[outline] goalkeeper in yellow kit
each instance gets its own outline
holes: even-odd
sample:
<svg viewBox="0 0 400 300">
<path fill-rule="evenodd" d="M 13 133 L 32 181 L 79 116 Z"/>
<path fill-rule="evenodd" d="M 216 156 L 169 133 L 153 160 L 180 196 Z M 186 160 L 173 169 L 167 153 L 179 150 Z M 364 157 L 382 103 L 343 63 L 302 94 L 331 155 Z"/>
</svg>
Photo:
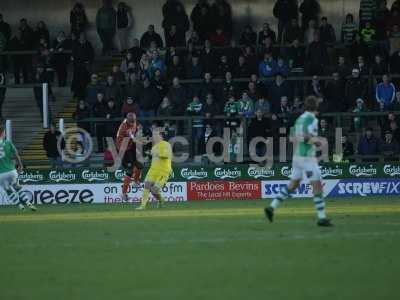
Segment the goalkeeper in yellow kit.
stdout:
<svg viewBox="0 0 400 300">
<path fill-rule="evenodd" d="M 168 142 L 163 140 L 162 132 L 162 128 L 155 128 L 152 132 L 152 141 L 153 145 L 151 150 L 152 160 L 150 168 L 146 176 L 145 181 L 144 188 L 141 205 L 136 210 L 142 210 L 146 208 L 149 198 L 150 192 L 159 202 L 159 204 L 163 204 L 165 201 L 161 193 L 161 189 L 164 187 L 168 180 L 172 169 L 172 150 L 171 146 Z"/>
</svg>

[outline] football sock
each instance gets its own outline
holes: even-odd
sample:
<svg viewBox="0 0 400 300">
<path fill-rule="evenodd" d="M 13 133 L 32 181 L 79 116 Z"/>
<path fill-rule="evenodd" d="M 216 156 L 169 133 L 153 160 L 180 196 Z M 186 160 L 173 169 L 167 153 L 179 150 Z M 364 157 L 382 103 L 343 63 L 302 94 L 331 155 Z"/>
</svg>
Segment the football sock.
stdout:
<svg viewBox="0 0 400 300">
<path fill-rule="evenodd" d="M 133 166 L 133 181 L 136 183 L 140 182 L 141 174 L 141 169 L 140 169 L 135 166 L 134 168 Z"/>
<path fill-rule="evenodd" d="M 323 194 L 318 194 L 314 195 L 314 203 L 317 213 L 318 218 L 320 219 L 324 219 L 326 218 L 325 205 L 325 201 L 322 195 Z"/>
<path fill-rule="evenodd" d="M 122 192 L 124 195 L 127 194 L 128 189 L 131 181 L 131 177 L 127 175 L 125 175 L 123 182 Z"/>
<path fill-rule="evenodd" d="M 142 207 L 146 207 L 147 203 L 149 199 L 149 196 L 150 190 L 149 190 L 145 188 L 143 191 L 143 193 L 141 205 Z"/>
<path fill-rule="evenodd" d="M 287 186 L 286 186 L 282 188 L 279 194 L 272 202 L 270 206 L 274 209 L 276 209 L 282 202 L 290 197 L 290 195 Z"/>
<path fill-rule="evenodd" d="M 165 199 L 160 192 L 158 194 L 154 195 L 156 199 L 162 203 L 166 202 L 165 201 Z"/>
</svg>

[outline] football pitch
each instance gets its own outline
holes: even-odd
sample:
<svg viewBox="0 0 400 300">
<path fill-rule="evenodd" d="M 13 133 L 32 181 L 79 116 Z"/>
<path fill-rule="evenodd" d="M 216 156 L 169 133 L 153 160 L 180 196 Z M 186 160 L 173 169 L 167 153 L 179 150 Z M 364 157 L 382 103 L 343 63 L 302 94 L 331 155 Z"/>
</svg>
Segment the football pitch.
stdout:
<svg viewBox="0 0 400 300">
<path fill-rule="evenodd" d="M 41 206 L 38 212 L 20 212 L 14 207 L 0 207 L 0 300 L 95 299 L 213 299 L 349 299 L 353 300 L 398 299 L 398 283 L 400 272 L 400 198 L 377 198 L 352 198 L 327 201 L 327 211 L 336 226 L 332 228 L 320 228 L 316 226 L 312 200 L 292 200 L 277 211 L 276 222 L 271 225 L 265 221 L 262 210 L 268 201 L 226 201 L 174 203 L 160 209 L 152 208 L 146 211 L 134 211 L 132 205 Z"/>
</svg>

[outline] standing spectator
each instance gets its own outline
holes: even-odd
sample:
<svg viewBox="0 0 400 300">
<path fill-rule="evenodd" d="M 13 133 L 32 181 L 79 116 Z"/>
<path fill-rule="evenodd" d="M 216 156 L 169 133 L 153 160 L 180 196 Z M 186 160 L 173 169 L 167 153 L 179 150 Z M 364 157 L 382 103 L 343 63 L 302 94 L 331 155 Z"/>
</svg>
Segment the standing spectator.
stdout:
<svg viewBox="0 0 400 300">
<path fill-rule="evenodd" d="M 106 80 L 106 84 L 104 88 L 104 94 L 107 101 L 113 98 L 116 103 L 115 103 L 119 108 L 122 106 L 122 102 L 124 97 L 122 88 L 121 87 L 116 81 L 114 76 L 110 75 L 108 75 Z"/>
<path fill-rule="evenodd" d="M 249 91 L 244 91 L 243 90 L 241 99 L 238 102 L 238 112 L 240 116 L 243 116 L 247 118 L 251 118 L 254 114 L 254 104 L 253 100 L 249 97 L 248 92 Z"/>
<path fill-rule="evenodd" d="M 304 29 L 304 43 L 306 44 L 310 44 L 314 41 L 314 37 L 318 32 L 318 30 L 316 20 L 312 19 L 308 21 L 308 23 Z"/>
<path fill-rule="evenodd" d="M 358 25 L 354 22 L 354 18 L 352 14 L 347 14 L 346 17 L 345 21 L 342 25 L 341 30 L 341 41 L 347 45 L 351 44 L 354 40 L 358 30 Z"/>
<path fill-rule="evenodd" d="M 371 65 L 371 69 L 372 75 L 377 76 L 383 76 L 383 75 L 388 73 L 388 66 L 387 64 L 378 53 L 377 55 L 375 55 L 373 64 Z"/>
<path fill-rule="evenodd" d="M 366 112 L 368 111 L 364 103 L 364 100 L 360 98 L 359 97 L 356 101 L 356 107 L 351 111 L 354 113 L 361 113 Z M 361 116 L 357 116 L 353 118 L 353 124 L 354 130 L 358 132 L 359 131 L 364 127 L 364 118 L 360 117 Z"/>
<path fill-rule="evenodd" d="M 24 18 L 20 20 L 19 28 L 18 28 L 21 33 L 22 38 L 27 45 L 30 50 L 33 48 L 34 37 L 34 33 L 33 29 L 29 26 L 27 20 Z"/>
<path fill-rule="evenodd" d="M 86 105 L 85 101 L 81 100 L 80 100 L 75 111 L 73 115 L 73 119 L 77 122 L 78 127 L 83 129 L 90 133 L 90 123 L 86 122 L 82 122 L 82 120 L 86 119 L 91 117 L 91 113 L 90 108 Z"/>
<path fill-rule="evenodd" d="M 5 42 L 5 46 L 6 46 L 11 37 L 11 29 L 10 25 L 6 22 L 4 21 L 3 16 L 4 15 L 0 14 L 0 33 L 3 37 Z"/>
<path fill-rule="evenodd" d="M 359 70 L 357 69 L 353 69 L 352 72 L 352 77 L 347 81 L 345 89 L 346 105 L 347 110 L 352 104 L 356 102 L 357 99 L 362 98 L 360 99 L 365 99 L 367 94 L 367 84 L 364 79 L 360 78 Z"/>
<path fill-rule="evenodd" d="M 36 85 L 37 84 L 39 84 L 39 86 L 34 86 L 33 88 L 34 96 L 39 112 L 40 112 L 41 120 L 43 120 L 43 90 L 41 84 L 45 83 L 49 83 L 48 89 L 49 97 L 53 96 L 53 95 L 50 83 L 50 75 L 42 65 L 38 65 L 37 68 L 35 76 L 34 76 Z M 51 111 L 49 106 L 48 108 L 48 116 L 51 121 Z"/>
<path fill-rule="evenodd" d="M 210 20 L 214 20 L 213 24 L 214 28 L 221 28 L 228 37 L 230 40 L 232 37 L 233 28 L 232 15 L 232 10 L 230 4 L 225 0 L 217 0 L 211 7 L 211 17 L 215 17 Z"/>
<path fill-rule="evenodd" d="M 159 94 L 158 94 L 156 89 L 151 84 L 150 80 L 147 77 L 143 82 L 143 88 L 140 93 L 139 97 L 140 117 L 153 117 L 155 116 L 155 112 L 160 102 Z"/>
<path fill-rule="evenodd" d="M 29 83 L 30 79 L 29 80 L 32 62 L 31 59 L 31 55 L 12 55 L 11 57 L 13 64 L 14 68 L 14 72 L 15 84 L 20 84 L 20 74 L 22 70 L 23 79 L 24 83 Z M 31 50 L 27 40 L 23 38 L 22 31 L 18 30 L 15 36 L 10 40 L 10 44 L 9 46 L 10 50 L 15 51 L 26 51 Z"/>
<path fill-rule="evenodd" d="M 119 2 L 118 4 L 117 15 L 117 34 L 119 42 L 119 49 L 121 52 L 129 48 L 128 42 L 129 32 L 132 26 L 133 22 L 133 18 L 132 14 L 131 9 L 125 2 Z"/>
<path fill-rule="evenodd" d="M 34 46 L 37 47 L 39 46 L 40 42 L 41 38 L 42 39 L 48 44 L 50 44 L 50 34 L 46 24 L 44 21 L 39 21 L 34 31 Z"/>
<path fill-rule="evenodd" d="M 378 155 L 381 153 L 380 148 L 381 141 L 373 135 L 373 131 L 372 128 L 367 128 L 365 132 L 365 134 L 360 140 L 358 146 L 358 154 L 361 155 L 367 155 L 365 156 L 372 155 Z"/>
<path fill-rule="evenodd" d="M 354 147 L 352 143 L 348 140 L 348 135 L 343 135 L 341 139 L 342 149 L 342 154 L 343 152 L 342 159 L 343 160 L 348 160 L 350 156 L 353 156 L 354 154 Z"/>
<path fill-rule="evenodd" d="M 301 41 L 303 41 L 303 31 L 300 26 L 298 20 L 299 19 L 292 18 L 290 24 L 286 25 L 283 35 L 283 43 L 287 44 L 291 44 L 292 43 L 296 40 Z"/>
<path fill-rule="evenodd" d="M 70 17 L 71 33 L 76 34 L 74 35 L 78 36 L 82 33 L 84 33 L 86 28 L 88 24 L 88 20 L 86 14 L 83 4 L 78 2 L 74 6 L 70 13 Z"/>
<path fill-rule="evenodd" d="M 71 50 L 71 41 L 67 39 L 64 32 L 60 31 L 57 36 L 53 43 L 52 48 L 54 52 L 53 58 L 55 70 L 57 74 L 58 83 L 60 87 L 65 87 L 67 83 L 68 67 L 70 61 L 71 55 L 63 52 Z"/>
<path fill-rule="evenodd" d="M 112 4 L 112 0 L 103 0 L 103 5 L 98 11 L 96 17 L 96 25 L 97 31 L 103 45 L 102 52 L 103 55 L 110 55 L 114 49 L 113 41 L 116 33 L 117 23 L 117 13 Z"/>
<path fill-rule="evenodd" d="M 200 143 L 199 142 L 204 134 L 203 131 L 204 131 L 204 127 L 203 120 L 201 119 L 193 119 L 192 122 L 192 139 L 191 143 L 192 151 L 196 156 L 199 152 Z M 186 113 L 191 116 L 202 116 L 203 105 L 200 101 L 199 97 L 196 94 L 193 98 L 192 102 L 189 103 L 186 109 Z"/>
<path fill-rule="evenodd" d="M 165 96 L 162 101 L 160 105 L 157 110 L 157 116 L 162 117 L 171 117 L 173 114 L 173 109 L 168 98 L 168 97 Z"/>
<path fill-rule="evenodd" d="M 210 21 L 210 8 L 207 2 L 202 0 L 199 0 L 195 7 L 193 9 L 190 18 L 193 24 L 193 29 L 199 34 L 200 40 L 204 41 L 208 39 L 209 38 L 212 31 L 212 25 Z"/>
<path fill-rule="evenodd" d="M 365 23 L 365 27 L 361 29 L 360 33 L 362 41 L 368 45 L 372 43 L 375 40 L 376 36 L 376 31 L 374 27 L 373 29 L 372 23 L 368 21 L 368 22 Z"/>
<path fill-rule="evenodd" d="M 281 57 L 279 57 L 277 61 L 277 64 L 275 70 L 276 74 L 279 73 L 281 74 L 285 77 L 289 76 L 290 70 L 288 65 L 285 60 Z"/>
<path fill-rule="evenodd" d="M 292 98 L 292 93 L 291 88 L 288 81 L 286 81 L 284 77 L 280 74 L 276 74 L 276 78 L 268 88 L 269 97 L 271 104 L 271 110 L 274 111 L 280 105 L 280 101 L 283 96 L 287 96 L 288 98 Z"/>
<path fill-rule="evenodd" d="M 345 95 L 345 85 L 344 81 L 340 76 L 338 72 L 336 72 L 332 74 L 333 79 L 328 82 L 325 89 L 326 93 L 326 99 L 329 105 L 332 109 L 332 111 L 337 112 L 342 112 L 346 110 Z"/>
<path fill-rule="evenodd" d="M 162 24 L 163 29 L 164 27 L 165 41 L 169 40 L 169 47 L 171 44 L 171 37 L 170 35 L 172 30 L 174 36 L 176 36 L 176 46 L 185 46 L 185 37 L 186 33 L 189 29 L 189 19 L 186 13 L 183 5 L 180 1 L 176 0 L 167 0 L 163 7 L 163 14 L 164 18 Z"/>
<path fill-rule="evenodd" d="M 116 118 L 120 117 L 120 111 L 117 107 L 113 99 L 109 99 L 106 106 L 105 111 L 105 115 L 106 119 L 111 121 Z M 118 124 L 115 122 L 107 122 L 105 128 L 105 136 L 108 137 L 114 137 L 116 133 Z"/>
<path fill-rule="evenodd" d="M 150 78 L 154 78 L 154 74 L 157 69 L 160 70 L 162 75 L 165 75 L 166 71 L 166 65 L 164 60 L 159 54 L 158 50 L 154 50 L 153 52 L 152 50 L 152 55 L 149 67 L 149 72 Z"/>
<path fill-rule="evenodd" d="M 277 0 L 273 8 L 273 12 L 274 16 L 278 19 L 278 43 L 281 43 L 284 30 L 291 20 L 299 18 L 298 17 L 298 8 L 297 1 L 295 0 Z"/>
<path fill-rule="evenodd" d="M 0 121 L 4 120 L 3 119 L 2 109 L 5 98 L 5 96 L 7 88 L 5 87 L 6 83 L 6 74 L 1 69 L 1 65 L 0 68 Z"/>
<path fill-rule="evenodd" d="M 375 0 L 361 0 L 360 3 L 359 17 L 360 23 L 360 28 L 364 26 L 367 22 L 372 22 L 374 19 L 377 8 L 377 1 Z"/>
<path fill-rule="evenodd" d="M 260 96 L 258 100 L 255 102 L 254 107 L 254 108 L 257 114 L 257 111 L 261 111 L 262 115 L 266 115 L 266 114 L 270 113 L 271 109 L 269 101 L 268 101 L 262 96 Z"/>
<path fill-rule="evenodd" d="M 100 121 L 96 121 L 95 126 L 96 134 L 98 149 L 98 153 L 100 153 L 104 152 L 104 138 L 106 130 L 106 125 L 104 122 Z M 104 97 L 99 96 L 96 102 L 93 107 L 93 116 L 96 118 L 105 118 L 106 116 L 106 105 L 104 101 Z M 98 94 L 101 95 L 103 94 Z"/>
<path fill-rule="evenodd" d="M 255 47 L 257 42 L 257 34 L 250 25 L 246 25 L 245 29 L 242 33 L 239 41 L 239 45 L 243 46 L 243 45 L 247 46 L 251 46 Z"/>
<path fill-rule="evenodd" d="M 303 0 L 299 8 L 300 13 L 301 11 L 302 17 L 302 27 L 305 28 L 309 22 L 309 20 L 313 20 L 311 19 L 318 20 L 318 16 L 321 10 L 319 2 L 316 0 Z"/>
<path fill-rule="evenodd" d="M 126 118 L 127 114 L 130 113 L 135 113 L 135 115 L 139 115 L 140 112 L 139 107 L 137 103 L 134 98 L 128 96 L 122 107 L 121 111 L 122 117 Z"/>
<path fill-rule="evenodd" d="M 318 33 L 315 33 L 313 42 L 308 46 L 306 54 L 306 61 L 308 62 L 307 71 L 308 75 L 322 75 L 324 71 L 324 67 L 328 65 L 329 61 L 327 50 L 326 46 L 320 41 L 320 37 Z"/>
<path fill-rule="evenodd" d="M 334 68 L 334 72 L 338 73 L 340 78 L 343 80 L 347 80 L 346 79 L 350 74 L 351 76 L 351 71 L 352 69 L 348 65 L 346 61 L 346 58 L 342 55 L 341 54 L 338 58 L 338 62 L 336 66 Z"/>
<path fill-rule="evenodd" d="M 129 50 L 128 48 L 128 53 L 130 53 L 132 54 L 132 58 L 135 63 L 138 64 L 141 58 L 144 53 L 144 50 L 140 47 L 140 43 L 139 39 L 135 38 L 132 41 L 132 46 Z"/>
<path fill-rule="evenodd" d="M 269 23 L 265 22 L 261 31 L 259 32 L 258 37 L 258 44 L 259 46 L 263 44 L 263 43 L 266 38 L 270 38 L 270 39 L 274 44 L 276 41 L 276 33 L 270 28 Z M 284 29 L 283 27 L 282 31 Z"/>
<path fill-rule="evenodd" d="M 267 77 L 271 77 L 275 75 L 276 73 L 277 64 L 275 60 L 273 58 L 271 54 L 272 53 L 265 53 L 264 55 L 264 59 L 260 62 L 258 68 L 259 72 L 258 72 L 260 77 L 266 78 Z"/>
<path fill-rule="evenodd" d="M 332 25 L 327 22 L 327 17 L 322 17 L 321 20 L 321 24 L 319 30 L 320 32 L 321 42 L 325 43 L 332 44 L 336 42 L 336 36 L 335 31 Z"/>
<path fill-rule="evenodd" d="M 125 85 L 125 92 L 124 92 L 127 97 L 130 97 L 136 100 L 138 99 L 140 92 L 142 88 L 142 84 L 138 81 L 136 73 L 130 73 L 127 79 L 127 85 Z"/>
<path fill-rule="evenodd" d="M 87 41 L 85 36 L 82 33 L 78 42 L 73 44 L 72 52 L 73 68 L 73 78 L 71 86 L 71 90 L 73 91 L 75 96 L 82 98 L 85 97 L 84 92 L 89 81 L 89 70 L 92 63 L 94 59 L 94 50 L 90 42 Z"/>
<path fill-rule="evenodd" d="M 56 130 L 56 128 L 55 124 L 51 123 L 50 125 L 50 129 L 46 132 L 43 138 L 42 144 L 47 156 L 51 164 L 51 167 L 54 168 L 60 167 L 61 163 L 60 152 L 59 154 L 57 143 L 58 145 L 58 139 L 59 139 L 61 135 L 60 131 Z"/>
<path fill-rule="evenodd" d="M 377 84 L 376 89 L 376 99 L 379 105 L 384 107 L 382 108 L 386 109 L 389 109 L 394 102 L 394 101 L 396 94 L 396 89 L 393 83 L 391 83 L 390 77 L 386 74 L 382 76 L 382 83 Z"/>
<path fill-rule="evenodd" d="M 399 143 L 395 140 L 394 140 L 392 132 L 390 130 L 385 132 L 384 140 L 381 146 L 381 151 L 385 158 L 388 159 L 393 160 L 397 160 L 400 152 L 400 148 Z"/>
<path fill-rule="evenodd" d="M 215 32 L 210 36 L 210 41 L 214 47 L 226 47 L 229 45 L 230 41 L 230 39 L 228 35 L 224 32 L 222 28 L 217 28 Z"/>
<path fill-rule="evenodd" d="M 145 49 L 149 48 L 152 42 L 155 42 L 157 48 L 159 48 L 163 47 L 163 42 L 160 35 L 156 32 L 155 33 L 154 25 L 149 25 L 148 27 L 148 31 L 143 34 L 140 40 L 140 46 Z"/>
<path fill-rule="evenodd" d="M 200 63 L 200 60 L 198 56 L 192 56 L 191 59 L 191 61 L 187 64 L 185 72 L 187 80 L 188 79 L 200 79 L 202 75 L 203 72 L 202 67 Z"/>
<path fill-rule="evenodd" d="M 92 109 L 97 100 L 100 93 L 102 98 L 104 97 L 104 87 L 99 84 L 98 81 L 98 75 L 96 74 L 92 74 L 90 80 L 90 82 L 87 86 L 85 90 L 85 101 Z"/>
</svg>

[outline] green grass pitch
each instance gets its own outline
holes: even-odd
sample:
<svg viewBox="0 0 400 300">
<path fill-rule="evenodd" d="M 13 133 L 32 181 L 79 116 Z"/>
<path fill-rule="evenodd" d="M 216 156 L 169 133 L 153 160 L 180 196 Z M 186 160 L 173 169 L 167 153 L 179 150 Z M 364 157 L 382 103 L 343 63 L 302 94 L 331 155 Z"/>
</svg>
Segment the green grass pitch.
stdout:
<svg viewBox="0 0 400 300">
<path fill-rule="evenodd" d="M 175 299 L 231 299 L 324 299 L 357 300 L 398 299 L 398 285 L 400 270 L 400 198 L 354 198 L 328 201 L 328 214 L 336 225 L 333 229 L 316 227 L 312 200 L 291 200 L 277 212 L 276 223 L 270 224 L 265 221 L 262 210 L 267 201 L 238 201 L 196 202 L 171 204 L 162 209 L 150 209 L 146 211 L 133 211 L 132 205 L 44 206 L 37 212 L 20 212 L 14 207 L 0 207 L 0 300 L 129 299 Z"/>
</svg>

